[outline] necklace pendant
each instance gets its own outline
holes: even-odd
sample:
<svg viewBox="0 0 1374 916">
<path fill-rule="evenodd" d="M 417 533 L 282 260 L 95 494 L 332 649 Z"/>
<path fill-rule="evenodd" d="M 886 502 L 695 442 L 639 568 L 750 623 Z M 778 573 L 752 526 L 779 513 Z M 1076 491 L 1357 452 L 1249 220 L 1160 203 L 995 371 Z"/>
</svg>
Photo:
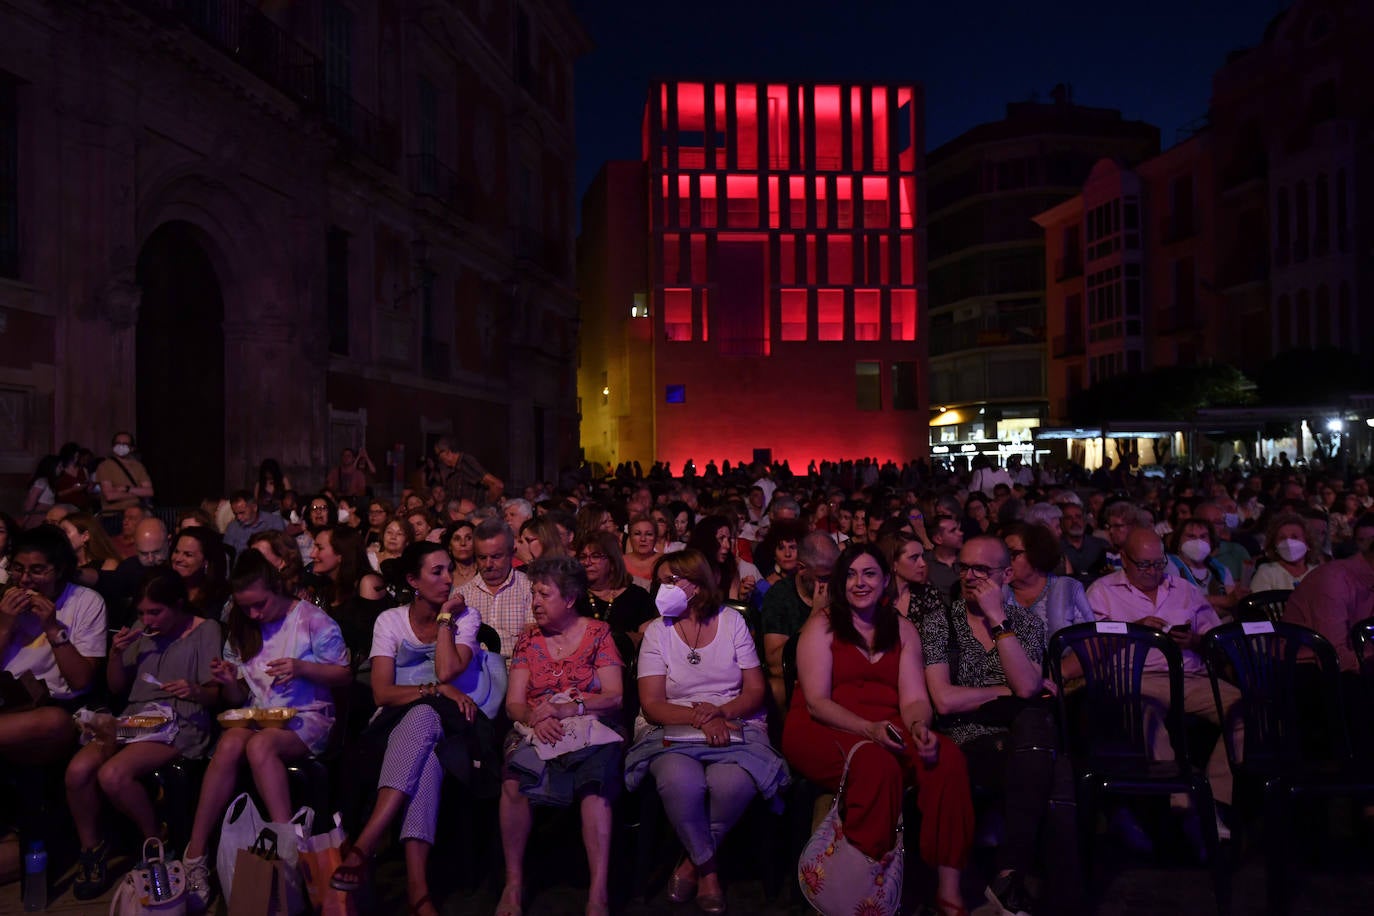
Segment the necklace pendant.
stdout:
<svg viewBox="0 0 1374 916">
<path fill-rule="evenodd" d="M 693 648 L 688 651 L 687 660 L 690 665 L 698 665 L 701 663 L 702 657 L 698 651 L 694 648 Z"/>
</svg>

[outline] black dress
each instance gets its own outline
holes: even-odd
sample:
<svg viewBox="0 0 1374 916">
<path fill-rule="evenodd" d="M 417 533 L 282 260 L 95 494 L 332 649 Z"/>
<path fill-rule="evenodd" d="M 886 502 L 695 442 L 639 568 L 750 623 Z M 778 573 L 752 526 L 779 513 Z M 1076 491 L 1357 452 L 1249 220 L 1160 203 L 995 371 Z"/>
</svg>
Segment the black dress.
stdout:
<svg viewBox="0 0 1374 916">
<path fill-rule="evenodd" d="M 632 583 L 610 602 L 598 598 L 588 591 L 578 603 L 578 611 L 582 616 L 604 621 L 610 626 L 613 632 L 624 633 L 637 632 L 642 625 L 659 615 L 647 590 Z"/>
</svg>

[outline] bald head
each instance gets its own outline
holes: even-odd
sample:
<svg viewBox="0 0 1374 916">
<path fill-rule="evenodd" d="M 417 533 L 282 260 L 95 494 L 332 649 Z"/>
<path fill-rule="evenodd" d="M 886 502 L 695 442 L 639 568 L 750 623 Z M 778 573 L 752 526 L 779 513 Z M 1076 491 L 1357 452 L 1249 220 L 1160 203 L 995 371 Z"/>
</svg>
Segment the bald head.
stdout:
<svg viewBox="0 0 1374 916">
<path fill-rule="evenodd" d="M 1134 528 L 1127 537 L 1122 555 L 1123 567 L 1127 580 L 1142 592 L 1152 596 L 1164 580 L 1168 563 L 1162 539 L 1150 528 Z"/>
<path fill-rule="evenodd" d="M 145 518 L 135 527 L 133 540 L 140 563 L 145 566 L 156 566 L 167 562 L 169 551 L 169 535 L 165 524 L 159 518 Z"/>
</svg>

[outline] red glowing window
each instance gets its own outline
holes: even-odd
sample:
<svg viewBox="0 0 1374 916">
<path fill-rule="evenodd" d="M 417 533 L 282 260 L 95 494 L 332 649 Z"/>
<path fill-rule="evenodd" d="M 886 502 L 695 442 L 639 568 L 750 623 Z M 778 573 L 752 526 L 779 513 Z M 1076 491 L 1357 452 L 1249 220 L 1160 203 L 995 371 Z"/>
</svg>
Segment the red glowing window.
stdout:
<svg viewBox="0 0 1374 916">
<path fill-rule="evenodd" d="M 735 139 L 737 167 L 741 169 L 758 169 L 759 123 L 757 93 L 757 88 L 754 84 L 736 86 L 736 122 Z"/>
<path fill-rule="evenodd" d="M 685 227 L 692 225 L 691 210 L 691 203 L 692 197 L 690 176 L 680 175 L 678 179 L 678 226 Z"/>
<path fill-rule="evenodd" d="M 680 236 L 675 233 L 664 233 L 663 240 L 662 262 L 663 266 L 663 283 L 668 284 L 676 284 L 682 282 L 681 272 Z"/>
<path fill-rule="evenodd" d="M 757 228 L 759 220 L 758 181 L 756 176 L 729 175 L 726 179 L 727 203 L 727 226 L 735 228 Z"/>
<path fill-rule="evenodd" d="M 725 132 L 727 125 L 726 87 L 722 84 L 715 84 L 714 89 L 714 121 L 715 125 L 714 140 L 712 147 L 714 155 L 712 160 L 716 169 L 723 169 L 728 167 L 728 147 Z"/>
<path fill-rule="evenodd" d="M 717 181 L 715 176 L 703 175 L 700 179 L 700 192 L 701 220 L 700 225 L 704 228 L 715 228 L 717 224 Z"/>
<path fill-rule="evenodd" d="M 890 293 L 890 332 L 892 341 L 912 341 L 916 339 L 916 291 L 909 289 L 892 289 Z"/>
<path fill-rule="evenodd" d="M 914 228 L 914 216 L 915 178 L 910 176 L 903 176 L 898 181 L 900 204 L 900 228 Z"/>
<path fill-rule="evenodd" d="M 896 102 L 898 109 L 896 116 L 896 149 L 899 155 L 899 167 L 904 171 L 911 171 L 915 169 L 915 160 L 917 145 L 915 141 L 915 115 L 912 88 L 898 88 Z"/>
<path fill-rule="evenodd" d="M 887 102 L 887 88 L 876 87 L 871 90 L 872 108 L 873 151 L 873 169 L 878 170 L 886 170 L 889 166 L 889 152 Z"/>
<path fill-rule="evenodd" d="M 844 291 L 836 289 L 824 289 L 818 291 L 817 302 L 817 338 L 823 341 L 838 341 L 844 339 Z"/>
<path fill-rule="evenodd" d="M 835 179 L 836 187 L 836 227 L 846 229 L 853 227 L 853 198 L 852 179 L 847 176 L 840 176 Z"/>
<path fill-rule="evenodd" d="M 692 291 L 688 289 L 664 289 L 664 309 L 665 337 L 667 341 L 692 341 Z"/>
<path fill-rule="evenodd" d="M 808 149 L 805 140 L 805 126 L 807 122 L 807 94 L 804 89 L 798 92 L 797 100 L 796 117 L 802 138 L 796 151 L 796 157 L 795 169 L 808 169 Z"/>
<path fill-rule="evenodd" d="M 789 211 L 789 226 L 793 228 L 803 228 L 807 226 L 806 211 L 806 178 L 799 176 L 789 176 L 788 181 Z"/>
<path fill-rule="evenodd" d="M 705 285 L 708 281 L 708 270 L 706 236 L 702 234 L 693 234 L 690 238 L 690 268 L 691 282 L 695 285 Z"/>
<path fill-rule="evenodd" d="M 913 235 L 905 234 L 899 237 L 900 275 L 898 281 L 899 285 L 908 286 L 914 285 L 915 281 L 914 254 L 915 241 Z"/>
<path fill-rule="evenodd" d="M 677 133 L 676 138 L 679 166 L 683 168 L 703 168 L 705 164 L 705 109 L 704 86 L 699 83 L 682 83 L 677 85 Z"/>
<path fill-rule="evenodd" d="M 850 94 L 850 113 L 849 124 L 851 135 L 851 160 L 855 169 L 861 168 L 864 160 L 863 90 L 858 87 L 851 87 Z"/>
<path fill-rule="evenodd" d="M 796 248 L 798 244 L 798 238 L 788 235 L 779 236 L 778 246 L 779 256 L 778 282 L 785 284 L 793 284 L 797 283 L 796 274 Z"/>
<path fill-rule="evenodd" d="M 824 176 L 819 176 L 814 179 L 815 183 L 816 215 L 814 224 L 816 228 L 826 228 L 828 223 L 827 181 Z"/>
<path fill-rule="evenodd" d="M 833 235 L 828 238 L 827 245 L 827 282 L 838 285 L 848 285 L 853 283 L 853 239 L 847 235 Z"/>
<path fill-rule="evenodd" d="M 867 228 L 883 228 L 889 225 L 888 199 L 888 182 L 886 178 L 878 177 L 866 177 L 862 179 L 864 223 Z"/>
<path fill-rule="evenodd" d="M 783 289 L 780 298 L 780 339 L 784 341 L 803 341 L 807 339 L 807 289 Z"/>
<path fill-rule="evenodd" d="M 880 235 L 879 240 L 879 283 L 885 286 L 890 284 L 891 270 L 891 247 L 888 235 Z"/>
<path fill-rule="evenodd" d="M 855 290 L 854 296 L 855 326 L 854 340 L 873 341 L 880 340 L 881 304 L 881 291 L 874 289 Z"/>
<path fill-rule="evenodd" d="M 769 227 L 773 229 L 781 228 L 779 190 L 779 178 L 775 176 L 769 176 L 768 183 Z"/>
<path fill-rule="evenodd" d="M 817 86 L 814 91 L 816 108 L 815 115 L 815 165 L 818 170 L 839 170 L 842 166 L 843 126 L 841 122 L 840 88 L 836 86 Z"/>
<path fill-rule="evenodd" d="M 817 239 L 815 235 L 806 235 L 806 248 L 805 252 L 806 264 L 807 284 L 814 286 L 817 282 Z"/>
<path fill-rule="evenodd" d="M 790 141 L 789 130 L 788 87 L 784 85 L 769 85 L 767 89 L 768 117 L 768 163 L 771 168 L 785 169 L 789 167 L 789 147 Z"/>
</svg>

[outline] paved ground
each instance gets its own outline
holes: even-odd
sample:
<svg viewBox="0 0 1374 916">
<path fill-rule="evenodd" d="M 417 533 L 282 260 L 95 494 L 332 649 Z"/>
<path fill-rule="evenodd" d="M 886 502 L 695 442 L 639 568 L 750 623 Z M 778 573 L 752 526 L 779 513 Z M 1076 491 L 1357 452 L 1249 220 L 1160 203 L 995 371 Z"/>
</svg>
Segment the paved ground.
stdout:
<svg viewBox="0 0 1374 916">
<path fill-rule="evenodd" d="M 1110 840 L 1102 840 L 1095 868 L 1096 880 L 1106 886 L 1099 890 L 1095 916 L 1208 916 L 1216 912 L 1209 871 L 1188 862 L 1162 863 L 1123 851 Z M 1290 873 L 1293 889 L 1292 916 L 1367 916 L 1374 908 L 1374 845 L 1367 836 L 1355 841 L 1345 829 L 1308 825 L 1298 832 L 1300 849 Z M 548 837 L 532 850 L 531 873 L 535 862 L 549 863 L 554 883 L 528 893 L 525 911 L 530 916 L 577 916 L 585 903 L 585 887 L 576 875 L 582 851 L 574 835 Z M 732 868 L 740 875 L 728 883 L 728 902 L 731 913 L 768 916 L 808 912 L 796 899 L 793 880 L 785 881 L 780 899 L 768 900 L 748 848 L 736 851 Z M 1269 884 L 1256 850 L 1247 850 L 1232 875 L 1234 916 L 1265 913 Z M 366 907 L 366 913 L 405 914 L 402 865 L 394 855 L 383 858 L 376 875 L 377 898 Z M 442 916 L 491 916 L 497 901 L 498 882 L 489 879 L 474 890 L 448 889 L 442 899 Z M 100 901 L 80 903 L 70 895 L 70 871 L 58 881 L 49 913 L 103 916 L 108 912 L 109 894 Z M 675 907 L 664 900 L 661 889 L 649 900 L 632 900 L 618 909 L 625 916 L 674 913 L 684 916 L 697 912 L 692 906 Z M 18 884 L 0 888 L 0 916 L 22 912 Z M 450 885 L 466 863 L 454 863 L 453 867 L 436 869 L 436 882 Z M 981 904 L 981 880 L 972 874 L 966 892 L 969 904 Z M 613 880 L 634 878 L 626 872 L 629 857 L 622 854 L 613 863 Z M 983 853 L 971 873 L 987 867 L 987 856 Z"/>
</svg>

